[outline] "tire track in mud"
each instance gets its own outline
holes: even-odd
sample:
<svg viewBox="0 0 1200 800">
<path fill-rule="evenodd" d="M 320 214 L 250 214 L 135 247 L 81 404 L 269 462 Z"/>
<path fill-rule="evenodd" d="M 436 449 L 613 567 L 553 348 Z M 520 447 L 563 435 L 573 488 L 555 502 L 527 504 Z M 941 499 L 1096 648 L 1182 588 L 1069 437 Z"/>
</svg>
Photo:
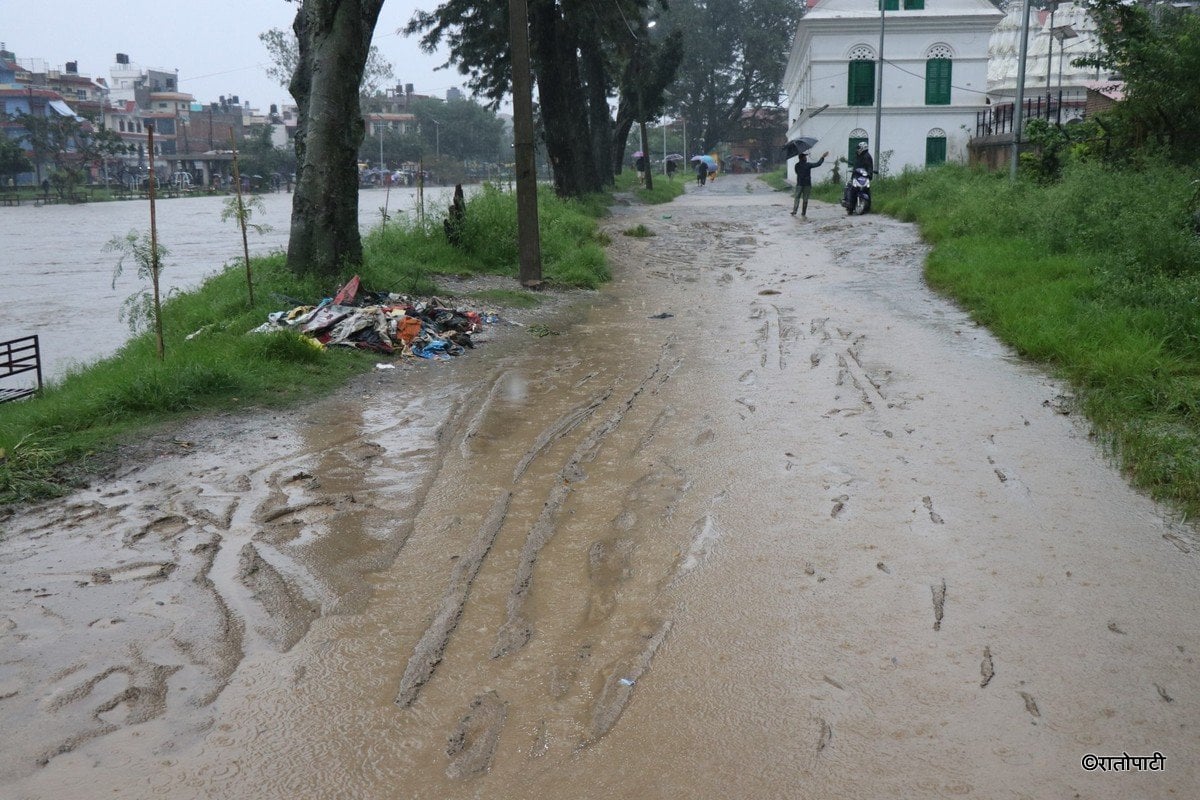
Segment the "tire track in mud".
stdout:
<svg viewBox="0 0 1200 800">
<path fill-rule="evenodd" d="M 567 435 L 590 417 L 611 396 L 613 389 L 611 388 L 593 398 L 588 402 L 566 413 L 550 426 L 542 431 L 514 469 L 512 482 L 517 483 L 530 465 L 549 445 Z"/>
<path fill-rule="evenodd" d="M 421 689 L 431 677 L 457 625 L 469 596 L 471 586 L 504 523 L 513 492 L 505 492 L 496 500 L 468 549 L 455 563 L 449 584 L 430 624 L 415 647 L 402 676 L 395 703 L 403 708 L 410 707 L 415 702 Z"/>
<path fill-rule="evenodd" d="M 526 536 L 516 568 L 512 587 L 506 600 L 506 617 L 498 632 L 491 658 L 499 658 L 513 653 L 526 645 L 533 634 L 533 623 L 525 615 L 525 606 L 532 587 L 534 566 L 542 550 L 557 532 L 557 520 L 563 506 L 573 490 L 571 485 L 586 478 L 581 465 L 593 460 L 608 436 L 621 422 L 633 407 L 638 398 L 662 371 L 667 351 L 671 344 L 670 339 L 662 345 L 658 360 L 647 375 L 609 417 L 590 432 L 567 459 L 537 519 Z"/>
<path fill-rule="evenodd" d="M 463 459 L 470 459 L 472 452 L 471 442 L 478 434 L 487 415 L 490 411 L 496 397 L 507 376 L 507 372 L 501 371 L 493 380 L 489 389 L 462 434 L 460 441 L 460 453 Z"/>
</svg>

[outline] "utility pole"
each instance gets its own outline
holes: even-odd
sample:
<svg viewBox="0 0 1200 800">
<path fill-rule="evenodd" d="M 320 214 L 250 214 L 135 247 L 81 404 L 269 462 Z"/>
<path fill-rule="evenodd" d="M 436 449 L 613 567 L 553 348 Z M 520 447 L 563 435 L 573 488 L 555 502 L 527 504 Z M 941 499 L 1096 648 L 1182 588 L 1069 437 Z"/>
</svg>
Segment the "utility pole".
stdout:
<svg viewBox="0 0 1200 800">
<path fill-rule="evenodd" d="M 1014 110 L 1014 120 L 1013 141 L 1010 164 L 1010 180 L 1016 180 L 1023 123 L 1024 90 L 1026 71 L 1026 64 L 1028 49 L 1028 36 L 1030 12 L 1030 0 L 1023 0 L 1023 17 L 1016 92 L 1016 106 Z"/>
<path fill-rule="evenodd" d="M 519 263 L 519 283 L 528 288 L 539 288 L 542 282 L 542 271 L 538 219 L 530 56 L 529 52 L 527 0 L 509 0 L 509 20 L 512 67 L 514 122 L 514 147 L 518 227 Z"/>
<path fill-rule="evenodd" d="M 42 178 L 41 173 L 41 157 L 40 150 L 37 143 L 37 137 L 32 137 L 31 141 L 33 145 L 34 159 L 36 174 L 36 182 L 40 191 Z M 34 91 L 32 87 L 28 87 L 29 116 L 32 118 L 34 114 L 34 108 L 33 103 Z"/>
<path fill-rule="evenodd" d="M 878 65 L 876 84 L 876 96 L 875 100 L 876 110 L 874 140 L 874 167 L 877 171 L 881 168 L 880 155 L 880 143 L 882 108 L 882 93 L 884 57 L 885 13 L 886 0 L 880 0 L 880 29 Z"/>
</svg>

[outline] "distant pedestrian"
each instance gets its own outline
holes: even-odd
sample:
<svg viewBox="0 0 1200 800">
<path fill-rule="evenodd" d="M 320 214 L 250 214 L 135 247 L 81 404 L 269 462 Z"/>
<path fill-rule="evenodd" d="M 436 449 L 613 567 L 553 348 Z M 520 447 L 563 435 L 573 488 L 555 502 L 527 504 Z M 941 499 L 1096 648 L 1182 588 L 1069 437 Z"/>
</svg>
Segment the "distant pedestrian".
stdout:
<svg viewBox="0 0 1200 800">
<path fill-rule="evenodd" d="M 666 173 L 669 180 L 673 181 L 674 176 L 677 168 L 675 160 L 668 160 L 666 166 Z"/>
<path fill-rule="evenodd" d="M 700 186 L 704 186 L 707 180 L 708 172 L 708 165 L 702 160 L 697 160 L 696 165 L 697 184 Z"/>
<path fill-rule="evenodd" d="M 645 155 L 639 154 L 636 159 L 635 164 L 639 182 L 639 184 L 644 185 L 645 183 L 645 173 L 647 166 Z"/>
<path fill-rule="evenodd" d="M 790 215 L 795 216 L 799 207 L 801 210 L 801 217 L 806 218 L 807 205 L 811 194 L 812 183 L 811 174 L 812 170 L 822 165 L 825 158 L 830 154 L 826 151 L 816 163 L 810 163 L 807 158 L 807 153 L 800 153 L 794 171 L 796 179 L 793 208 Z"/>
<path fill-rule="evenodd" d="M 50 182 L 48 178 L 44 178 L 41 183 L 41 186 L 45 199 L 48 199 L 49 194 L 50 190 Z"/>
</svg>

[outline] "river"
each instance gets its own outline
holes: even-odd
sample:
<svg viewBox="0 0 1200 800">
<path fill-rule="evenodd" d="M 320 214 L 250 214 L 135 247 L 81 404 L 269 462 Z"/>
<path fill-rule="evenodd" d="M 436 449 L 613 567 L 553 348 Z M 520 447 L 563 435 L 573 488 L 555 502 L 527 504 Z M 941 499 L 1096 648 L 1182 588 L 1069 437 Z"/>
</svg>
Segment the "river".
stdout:
<svg viewBox="0 0 1200 800">
<path fill-rule="evenodd" d="M 86 364 L 113 354 L 130 336 L 129 327 L 118 317 L 123 301 L 141 288 L 135 265 L 128 263 L 114 285 L 113 276 L 119 253 L 105 250 L 106 243 L 133 230 L 144 232 L 149 230 L 149 202 L 139 200 L 78 205 L 23 206 L 0 208 L 0 242 L 3 309 L 0 313 L 0 341 L 36 334 L 40 340 L 45 378 L 62 377 L 72 366 Z M 242 254 L 241 236 L 235 223 L 220 219 L 227 195 L 159 200 L 156 210 L 159 243 L 168 251 L 161 274 L 163 291 L 193 288 Z M 262 194 L 263 211 L 253 213 L 252 222 L 270 226 L 270 231 L 249 234 L 250 253 L 256 256 L 287 248 L 292 195 L 286 193 Z M 360 193 L 359 220 L 363 233 L 379 224 L 385 201 L 390 213 L 414 214 L 417 190 L 392 188 L 387 196 L 382 189 L 365 189 Z M 425 191 L 426 206 L 443 204 L 451 189 L 441 187 Z"/>
</svg>

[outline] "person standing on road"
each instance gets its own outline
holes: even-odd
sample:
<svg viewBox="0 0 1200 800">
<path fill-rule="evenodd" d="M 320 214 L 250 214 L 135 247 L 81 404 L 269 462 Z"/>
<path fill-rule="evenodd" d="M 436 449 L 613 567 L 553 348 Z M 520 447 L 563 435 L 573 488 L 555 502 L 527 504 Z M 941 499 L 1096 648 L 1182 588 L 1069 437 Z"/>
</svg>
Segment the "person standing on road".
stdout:
<svg viewBox="0 0 1200 800">
<path fill-rule="evenodd" d="M 702 160 L 696 160 L 696 167 L 697 185 L 704 186 L 707 180 L 708 172 L 708 165 Z"/>
<path fill-rule="evenodd" d="M 811 193 L 812 184 L 811 173 L 814 168 L 821 166 L 829 154 L 827 150 L 816 163 L 810 163 L 807 158 L 807 153 L 800 153 L 794 169 L 796 180 L 793 208 L 790 213 L 794 217 L 800 207 L 802 218 L 806 218 L 807 207 Z"/>
<path fill-rule="evenodd" d="M 639 184 L 644 185 L 645 183 L 645 173 L 647 166 L 645 155 L 638 155 L 635 162 L 637 175 L 638 175 Z"/>
</svg>

